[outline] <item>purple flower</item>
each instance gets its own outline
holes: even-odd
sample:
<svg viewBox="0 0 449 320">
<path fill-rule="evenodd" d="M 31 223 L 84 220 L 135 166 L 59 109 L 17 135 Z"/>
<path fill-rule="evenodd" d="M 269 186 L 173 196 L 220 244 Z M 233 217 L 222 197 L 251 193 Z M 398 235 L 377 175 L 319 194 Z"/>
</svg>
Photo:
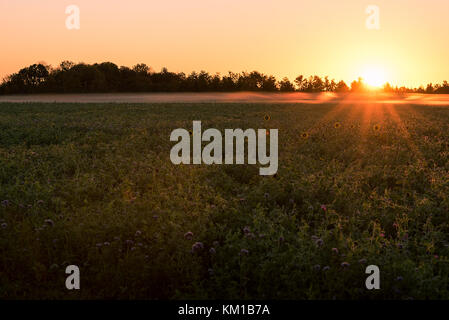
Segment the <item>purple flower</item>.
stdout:
<svg viewBox="0 0 449 320">
<path fill-rule="evenodd" d="M 188 240 L 192 240 L 194 234 L 190 231 L 184 234 L 184 238 Z"/>
<path fill-rule="evenodd" d="M 249 253 L 250 252 L 246 249 L 241 249 L 240 254 L 241 255 L 248 255 Z"/>
<path fill-rule="evenodd" d="M 338 248 L 332 248 L 332 252 L 335 254 L 338 254 L 339 252 Z"/>
<path fill-rule="evenodd" d="M 129 246 L 133 244 L 133 241 L 128 239 L 128 240 L 125 241 L 125 243 Z"/>
<path fill-rule="evenodd" d="M 363 258 L 359 260 L 359 263 L 362 264 L 366 264 L 367 263 L 367 259 Z"/>
<path fill-rule="evenodd" d="M 349 268 L 350 264 L 348 262 L 344 262 L 340 264 L 342 265 L 341 266 L 344 268 Z"/>
<path fill-rule="evenodd" d="M 193 253 L 201 251 L 203 248 L 204 250 L 204 244 L 201 242 L 197 242 L 192 245 L 192 251 Z"/>
<path fill-rule="evenodd" d="M 283 236 L 282 235 L 279 239 L 280 242 L 284 242 L 285 240 Z"/>
<path fill-rule="evenodd" d="M 315 242 L 315 244 L 319 247 L 324 245 L 324 241 L 323 240 L 319 238 L 319 240 L 318 238 Z"/>
<path fill-rule="evenodd" d="M 106 246 L 110 246 L 110 242 L 104 242 L 103 245 Z"/>
<path fill-rule="evenodd" d="M 329 266 L 324 266 L 326 267 L 323 267 L 322 271 L 325 272 L 331 269 L 330 268 Z"/>
<path fill-rule="evenodd" d="M 247 226 L 246 225 L 243 229 L 243 231 L 245 234 L 249 234 L 250 232 L 250 228 Z"/>
<path fill-rule="evenodd" d="M 136 237 L 141 235 L 143 233 L 139 230 L 137 230 L 135 234 Z"/>
<path fill-rule="evenodd" d="M 215 248 L 211 247 L 209 251 L 210 254 L 216 254 L 216 252 Z"/>
</svg>

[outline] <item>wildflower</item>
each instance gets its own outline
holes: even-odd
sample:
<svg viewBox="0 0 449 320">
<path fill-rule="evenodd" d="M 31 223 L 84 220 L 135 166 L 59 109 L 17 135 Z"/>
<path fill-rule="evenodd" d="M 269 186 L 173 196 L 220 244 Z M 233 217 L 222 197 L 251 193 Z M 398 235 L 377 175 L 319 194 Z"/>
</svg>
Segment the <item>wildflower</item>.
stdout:
<svg viewBox="0 0 449 320">
<path fill-rule="evenodd" d="M 254 239 L 256 237 L 254 233 L 248 233 L 244 235 L 246 236 L 245 237 L 250 239 Z"/>
<path fill-rule="evenodd" d="M 131 247 L 130 251 L 135 251 L 136 249 L 136 247 Z"/>
<path fill-rule="evenodd" d="M 153 215 L 154 220 L 155 219 L 158 219 L 158 215 Z"/>
<path fill-rule="evenodd" d="M 250 232 L 250 228 L 247 226 L 246 225 L 243 229 L 243 231 L 245 234 L 249 234 Z"/>
<path fill-rule="evenodd" d="M 217 253 L 216 252 L 215 248 L 211 247 L 209 251 L 209 253 L 213 255 Z"/>
<path fill-rule="evenodd" d="M 259 234 L 259 238 L 264 238 L 265 236 L 265 234 Z"/>
<path fill-rule="evenodd" d="M 322 204 L 321 207 L 321 208 L 323 211 L 327 211 L 327 209 L 326 205 Z"/>
<path fill-rule="evenodd" d="M 313 235 L 312 234 L 311 238 L 314 242 L 315 241 L 319 238 L 317 236 Z"/>
<path fill-rule="evenodd" d="M 437 259 L 440 257 L 438 255 L 434 255 L 434 258 Z"/>
<path fill-rule="evenodd" d="M 110 246 L 110 243 L 108 242 L 104 242 L 103 245 L 106 246 Z"/>
<path fill-rule="evenodd" d="M 349 268 L 350 264 L 348 262 L 344 262 L 340 264 L 342 265 L 341 266 L 344 268 Z"/>
<path fill-rule="evenodd" d="M 337 121 L 334 125 L 334 129 L 335 128 L 337 129 L 341 127 L 341 124 L 338 122 Z"/>
<path fill-rule="evenodd" d="M 332 248 L 332 252 L 335 254 L 338 254 L 339 252 L 338 248 Z"/>
<path fill-rule="evenodd" d="M 0 203 L 5 207 L 9 205 L 9 200 L 4 200 Z"/>
<path fill-rule="evenodd" d="M 377 124 L 373 126 L 374 131 L 379 131 L 380 129 L 380 125 Z"/>
<path fill-rule="evenodd" d="M 39 205 L 43 205 L 44 203 L 44 201 L 42 200 L 38 200 L 37 203 Z"/>
<path fill-rule="evenodd" d="M 366 264 L 367 263 L 367 259 L 363 258 L 358 261 L 360 264 Z"/>
<path fill-rule="evenodd" d="M 54 224 L 53 220 L 49 219 L 47 219 L 44 221 L 47 225 L 52 226 L 54 226 Z"/>
<path fill-rule="evenodd" d="M 192 240 L 193 236 L 193 232 L 190 231 L 184 234 L 184 238 L 188 240 Z"/>
<path fill-rule="evenodd" d="M 331 269 L 330 268 L 329 266 L 324 266 L 326 267 L 323 267 L 322 271 L 325 272 Z"/>
<path fill-rule="evenodd" d="M 197 252 L 203 249 L 204 248 L 204 244 L 201 242 L 197 242 L 193 244 L 192 247 L 192 252 Z"/>
<path fill-rule="evenodd" d="M 302 138 L 305 139 L 309 138 L 309 134 L 307 132 L 303 132 L 301 135 Z"/>
<path fill-rule="evenodd" d="M 6 229 L 7 227 L 7 223 L 2 223 L 1 225 L 2 229 Z"/>
<path fill-rule="evenodd" d="M 380 237 L 385 237 L 385 234 L 384 233 L 380 233 Z"/>
<path fill-rule="evenodd" d="M 241 255 L 248 255 L 249 253 L 250 252 L 246 249 L 241 249 L 240 254 Z"/>
<path fill-rule="evenodd" d="M 400 243 L 397 244 L 398 249 L 402 249 L 403 247 L 404 246 Z"/>
<path fill-rule="evenodd" d="M 279 242 L 284 242 L 285 240 L 283 236 L 282 235 L 279 239 Z"/>
<path fill-rule="evenodd" d="M 141 235 L 143 233 L 139 230 L 137 230 L 135 234 L 136 237 Z"/>
<path fill-rule="evenodd" d="M 269 121 L 271 118 L 267 113 L 264 117 L 265 122 L 266 121 Z"/>
<path fill-rule="evenodd" d="M 140 242 L 136 244 L 138 245 L 136 246 L 143 247 L 143 243 Z"/>
<path fill-rule="evenodd" d="M 133 241 L 128 239 L 128 240 L 125 241 L 126 245 L 131 246 L 133 243 Z"/>
<path fill-rule="evenodd" d="M 317 239 L 315 242 L 316 245 L 319 246 L 319 247 L 324 245 L 324 241 L 321 239 Z"/>
<path fill-rule="evenodd" d="M 316 265 L 313 267 L 315 271 L 320 271 L 321 267 L 318 263 L 317 265 Z"/>
<path fill-rule="evenodd" d="M 394 222 L 396 223 L 393 223 L 393 227 L 396 228 L 398 228 L 399 227 L 398 223 Z"/>
</svg>

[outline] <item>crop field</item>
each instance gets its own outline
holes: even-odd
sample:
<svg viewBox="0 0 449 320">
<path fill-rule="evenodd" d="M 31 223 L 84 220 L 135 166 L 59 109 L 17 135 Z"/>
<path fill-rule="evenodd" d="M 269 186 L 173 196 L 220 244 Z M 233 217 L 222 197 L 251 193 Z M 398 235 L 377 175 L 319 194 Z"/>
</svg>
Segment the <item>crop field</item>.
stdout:
<svg viewBox="0 0 449 320">
<path fill-rule="evenodd" d="M 361 299 L 449 299 L 449 107 L 382 103 L 326 104 L 253 103 L 139 104 L 1 103 L 0 108 L 0 299 Z M 191 129 L 193 120 L 201 120 L 203 128 L 279 129 L 279 168 L 275 176 L 259 176 L 259 165 L 174 165 L 170 160 L 170 133 L 177 128 Z M 82 289 L 69 291 L 65 286 L 67 265 L 79 265 Z M 366 290 L 367 265 L 378 265 L 381 274 L 380 290 Z"/>
</svg>

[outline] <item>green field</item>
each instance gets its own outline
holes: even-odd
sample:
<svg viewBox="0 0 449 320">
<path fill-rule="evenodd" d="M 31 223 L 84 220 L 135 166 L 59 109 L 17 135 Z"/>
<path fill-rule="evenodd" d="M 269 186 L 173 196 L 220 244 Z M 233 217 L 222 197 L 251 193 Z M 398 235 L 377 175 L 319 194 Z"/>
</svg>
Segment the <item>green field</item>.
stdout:
<svg viewBox="0 0 449 320">
<path fill-rule="evenodd" d="M 396 299 L 449 298 L 449 107 L 375 104 L 90 104 L 16 104 L 2 103 L 0 110 L 0 299 L 82 299 L 101 298 L 124 299 L 247 299 Z M 259 165 L 173 165 L 170 160 L 170 132 L 179 127 L 191 129 L 193 120 L 201 120 L 203 128 L 279 128 L 279 170 L 275 176 L 259 176 Z M 78 265 L 81 271 L 81 290 L 68 291 L 65 287 L 65 266 Z M 371 264 L 378 265 L 381 272 L 381 290 L 365 289 L 365 267 Z M 195 242 L 202 242 L 205 248 L 191 251 Z"/>
</svg>

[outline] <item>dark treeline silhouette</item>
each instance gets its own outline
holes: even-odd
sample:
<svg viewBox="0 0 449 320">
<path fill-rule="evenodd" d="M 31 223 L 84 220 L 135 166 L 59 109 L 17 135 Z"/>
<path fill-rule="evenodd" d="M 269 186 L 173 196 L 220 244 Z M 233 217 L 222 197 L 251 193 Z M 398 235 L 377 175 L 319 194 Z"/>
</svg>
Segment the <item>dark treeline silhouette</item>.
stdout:
<svg viewBox="0 0 449 320">
<path fill-rule="evenodd" d="M 145 64 L 138 64 L 131 68 L 124 66 L 118 67 L 115 63 L 107 62 L 96 64 L 75 63 L 68 61 L 64 61 L 56 68 L 43 64 L 35 64 L 22 69 L 18 72 L 6 77 L 0 86 L 0 94 L 58 93 L 90 93 L 113 92 L 222 92 L 245 91 L 286 92 L 359 92 L 367 89 L 361 78 L 351 83 L 350 87 L 343 81 L 328 80 L 328 77 L 311 76 L 307 78 L 301 75 L 292 82 L 286 77 L 279 81 L 273 76 L 261 73 L 256 71 L 236 73 L 230 72 L 226 75 L 215 74 L 211 75 L 204 71 L 189 74 L 169 72 L 165 67 L 159 72 L 155 72 Z M 429 84 L 425 89 L 421 87 L 412 89 L 403 87 L 393 87 L 387 83 L 383 88 L 384 92 L 397 93 L 449 93 L 449 85 L 445 80 L 442 84 Z"/>
</svg>

